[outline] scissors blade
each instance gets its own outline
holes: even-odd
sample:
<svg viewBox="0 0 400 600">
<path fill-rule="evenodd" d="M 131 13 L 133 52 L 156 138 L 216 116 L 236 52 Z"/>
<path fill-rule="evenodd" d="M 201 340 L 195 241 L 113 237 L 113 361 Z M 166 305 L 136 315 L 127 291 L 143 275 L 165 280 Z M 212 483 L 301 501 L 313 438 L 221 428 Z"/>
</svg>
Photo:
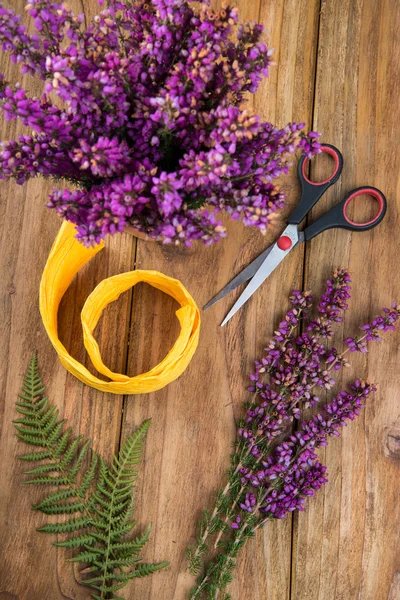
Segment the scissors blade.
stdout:
<svg viewBox="0 0 400 600">
<path fill-rule="evenodd" d="M 216 295 L 203 307 L 203 310 L 206 310 L 239 286 L 252 278 L 261 266 L 273 248 L 274 244 L 272 244 L 265 250 L 235 277 Z"/>
<path fill-rule="evenodd" d="M 234 315 L 248 300 L 292 249 L 297 245 L 302 238 L 300 236 L 296 225 L 292 224 L 287 226 L 281 237 L 286 236 L 290 238 L 292 242 L 291 248 L 284 250 L 280 249 L 278 245 L 279 240 L 273 246 L 269 254 L 265 259 L 252 279 L 225 318 L 221 325 L 222 328 Z"/>
</svg>

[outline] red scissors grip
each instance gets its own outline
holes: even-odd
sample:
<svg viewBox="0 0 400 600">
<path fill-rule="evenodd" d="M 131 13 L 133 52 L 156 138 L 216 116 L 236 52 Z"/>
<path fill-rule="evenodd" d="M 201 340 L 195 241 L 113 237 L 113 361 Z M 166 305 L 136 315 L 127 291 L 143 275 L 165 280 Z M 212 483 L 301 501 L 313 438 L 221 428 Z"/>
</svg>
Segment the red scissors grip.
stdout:
<svg viewBox="0 0 400 600">
<path fill-rule="evenodd" d="M 307 168 L 309 160 L 308 158 L 305 158 L 302 164 L 301 168 L 301 172 L 304 179 L 308 184 L 315 186 L 321 186 L 326 184 L 333 180 L 337 174 L 339 170 L 341 164 L 340 157 L 338 152 L 335 148 L 330 145 L 321 145 L 321 152 L 328 154 L 334 159 L 334 170 L 332 174 L 328 178 L 323 181 L 319 182 L 314 182 L 309 179 L 307 175 Z"/>
<path fill-rule="evenodd" d="M 363 186 L 349 192 L 342 201 L 332 207 L 328 212 L 323 215 L 315 222 L 306 228 L 304 232 L 306 242 L 326 230 L 333 228 L 342 228 L 353 231 L 366 231 L 375 227 L 381 222 L 385 215 L 387 208 L 387 202 L 383 193 L 379 190 L 370 186 Z M 348 207 L 351 201 L 361 195 L 369 195 L 375 198 L 378 202 L 379 206 L 378 211 L 372 220 L 364 223 L 357 223 L 353 221 L 348 217 L 347 212 Z"/>
<path fill-rule="evenodd" d="M 333 146 L 328 144 L 321 145 L 321 151 L 326 153 L 333 157 L 335 164 L 334 171 L 329 178 L 322 182 L 313 182 L 306 176 L 306 166 L 308 162 L 308 158 L 303 155 L 300 160 L 298 166 L 298 175 L 301 183 L 302 193 L 300 201 L 288 219 L 288 224 L 299 224 L 318 201 L 329 187 L 335 183 L 339 177 L 343 167 L 343 159 L 339 150 Z"/>
<path fill-rule="evenodd" d="M 362 227 L 371 225 L 378 221 L 386 207 L 386 203 L 382 193 L 375 188 L 364 187 L 355 191 L 349 195 L 344 204 L 343 209 L 343 215 L 347 222 L 351 225 L 355 227 Z M 353 221 L 349 218 L 347 214 L 347 210 L 349 205 L 354 199 L 361 195 L 367 195 L 371 196 L 377 200 L 379 206 L 377 214 L 370 221 L 363 223 L 358 223 Z"/>
</svg>

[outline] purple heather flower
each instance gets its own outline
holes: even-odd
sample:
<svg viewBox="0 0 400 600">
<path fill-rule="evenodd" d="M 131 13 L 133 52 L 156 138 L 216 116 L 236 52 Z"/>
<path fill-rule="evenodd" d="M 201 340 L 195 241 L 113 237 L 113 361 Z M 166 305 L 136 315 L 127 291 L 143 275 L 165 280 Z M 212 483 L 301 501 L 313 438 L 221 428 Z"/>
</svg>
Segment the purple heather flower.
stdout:
<svg viewBox="0 0 400 600">
<path fill-rule="evenodd" d="M 364 353 L 368 352 L 367 343 L 371 341 L 380 341 L 380 332 L 385 332 L 391 330 L 395 330 L 395 325 L 400 317 L 400 307 L 395 303 L 393 303 L 391 308 L 382 308 L 383 315 L 377 317 L 373 319 L 372 323 L 366 324 L 361 327 L 361 330 L 365 332 L 364 336 L 360 339 L 349 337 L 345 339 L 345 343 L 346 343 L 351 353 L 356 351 Z"/>
<path fill-rule="evenodd" d="M 349 297 L 350 281 L 350 276 L 346 269 L 335 269 L 332 279 L 327 281 L 326 291 L 322 294 L 318 307 L 318 311 L 320 315 L 315 321 L 311 321 L 308 326 L 308 331 L 314 331 L 315 334 L 329 339 L 332 335 L 331 325 L 335 322 L 342 322 L 342 312 L 346 310 L 348 306 L 346 302 Z"/>
<path fill-rule="evenodd" d="M 239 529 L 241 521 L 241 519 L 240 515 L 237 515 L 231 525 L 232 529 L 236 529 L 235 530 Z"/>
<path fill-rule="evenodd" d="M 288 430 L 294 419 L 300 419 L 302 407 L 306 408 L 315 405 L 320 401 L 317 388 L 329 390 L 336 384 L 332 374 L 348 364 L 343 354 L 339 354 L 335 347 L 328 348 L 324 342 L 332 336 L 332 323 L 343 321 L 343 313 L 348 307 L 347 302 L 350 296 L 350 277 L 345 269 L 336 269 L 320 299 L 317 310 L 321 318 L 306 320 L 311 308 L 312 298 L 309 293 L 293 292 L 291 298 L 292 308 L 281 322 L 272 339 L 266 348 L 264 356 L 255 362 L 255 371 L 250 374 L 251 385 L 248 389 L 255 395 L 238 427 L 238 435 L 243 445 L 247 446 L 249 454 L 261 460 L 265 443 L 270 444 Z M 372 323 L 361 327 L 365 334 L 361 339 L 346 338 L 345 342 L 351 350 L 367 351 L 367 342 L 379 339 L 378 332 L 394 329 L 394 325 L 400 317 L 400 310 L 395 303 L 391 309 L 384 309 L 383 316 L 375 318 Z M 250 478 L 254 487 L 260 484 L 254 471 L 242 472 L 242 479 Z M 298 327 L 305 321 L 302 334 L 298 335 Z"/>
<path fill-rule="evenodd" d="M 240 503 L 239 505 L 241 509 L 250 513 L 253 512 L 253 508 L 255 507 L 256 503 L 256 497 L 251 493 L 247 493 L 244 502 Z"/>
<path fill-rule="evenodd" d="M 289 474 L 282 473 L 282 478 L 284 482 L 279 489 L 273 489 L 270 493 L 266 495 L 264 502 L 260 509 L 265 514 L 266 518 L 272 518 L 281 519 L 285 517 L 288 512 L 292 512 L 296 510 L 303 511 L 306 498 L 314 495 L 316 491 L 322 487 L 328 480 L 326 476 L 326 467 L 316 460 L 315 462 L 302 468 L 293 469 Z"/>
<path fill-rule="evenodd" d="M 77 225 L 78 238 L 87 245 L 94 244 L 106 235 L 121 232 L 128 224 L 163 242 L 190 245 L 193 240 L 201 240 L 208 246 L 227 234 L 218 215 L 222 211 L 263 232 L 267 230 L 272 215 L 284 205 L 285 197 L 273 180 L 287 172 L 294 152 L 299 149 L 308 156 L 321 151 L 317 133 L 303 134 L 304 124 L 290 123 L 281 129 L 253 114 L 244 104 L 246 92 L 254 93 L 269 70 L 272 52 L 262 40 L 263 26 L 255 24 L 238 25 L 238 11 L 234 8 L 211 10 L 204 1 L 199 8 L 186 0 L 153 0 L 135 3 L 110 0 L 84 31 L 82 15 L 74 15 L 64 3 L 45 0 L 29 0 L 26 7 L 37 33 L 30 35 L 15 12 L 0 7 L 0 45 L 24 73 L 36 75 L 43 80 L 45 93 L 39 98 L 31 98 L 20 85 L 10 86 L 0 74 L 0 104 L 7 120 L 18 118 L 35 133 L 33 137 L 3 143 L 0 149 L 0 179 L 15 178 L 19 184 L 38 174 L 79 185 L 79 193 L 69 189 L 52 192 L 48 205 Z M 55 93 L 61 101 L 59 109 L 50 99 Z"/>
<path fill-rule="evenodd" d="M 80 148 L 74 148 L 70 155 L 73 162 L 78 164 L 81 171 L 89 170 L 95 176 L 105 178 L 109 178 L 118 174 L 123 174 L 132 163 L 129 157 L 130 155 L 129 146 L 125 141 L 121 142 L 116 137 L 112 139 L 99 137 L 96 143 L 92 146 L 84 140 L 80 140 L 79 144 Z"/>
<path fill-rule="evenodd" d="M 326 468 L 318 462 L 316 451 L 327 443 L 329 437 L 340 435 L 340 429 L 357 416 L 364 405 L 366 398 L 376 390 L 375 385 L 357 379 L 350 387 L 350 391 L 341 391 L 308 420 L 299 423 L 298 429 L 291 433 L 291 425 L 294 419 L 301 419 L 301 407 L 313 406 L 320 401 L 315 394 L 315 387 L 329 389 L 336 383 L 331 374 L 344 366 L 348 366 L 344 356 L 339 354 L 335 348 L 328 348 L 324 341 L 333 335 L 332 324 L 342 322 L 350 296 L 350 277 L 346 269 L 336 269 L 319 301 L 317 309 L 319 316 L 308 320 L 313 298 L 309 293 L 294 291 L 291 297 L 292 308 L 281 322 L 261 359 L 255 362 L 256 371 L 249 375 L 253 385 L 248 389 L 256 394 L 238 428 L 239 448 L 247 449 L 247 458 L 238 471 L 243 488 L 237 504 L 243 513 L 262 513 L 261 519 L 282 518 L 294 510 L 302 510 L 306 498 L 313 495 L 326 481 Z M 379 341 L 379 333 L 393 329 L 400 318 L 400 308 L 394 303 L 391 308 L 383 308 L 383 314 L 360 328 L 365 333 L 360 339 L 348 338 L 344 341 L 351 350 L 366 351 L 368 341 Z M 303 321 L 306 323 L 300 336 L 297 331 Z M 239 521 L 235 520 L 231 526 L 237 530 Z M 283 440 L 276 446 L 277 437 Z"/>
<path fill-rule="evenodd" d="M 358 415 L 367 397 L 377 390 L 375 386 L 357 379 L 350 387 L 351 393 L 342 391 L 317 414 L 308 421 L 303 422 L 299 430 L 290 435 L 288 439 L 279 444 L 273 452 L 259 461 L 260 469 L 241 468 L 241 482 L 248 490 L 239 506 L 243 512 L 254 512 L 257 503 L 252 489 L 257 489 L 257 493 L 262 499 L 258 508 L 269 518 L 284 518 L 289 511 L 302 510 L 306 497 L 312 496 L 327 480 L 325 467 L 318 462 L 315 450 L 326 445 L 329 437 L 340 435 L 340 428 L 346 425 L 347 421 L 352 420 Z"/>
<path fill-rule="evenodd" d="M 152 184 L 151 192 L 154 196 L 159 207 L 160 212 L 166 216 L 169 216 L 180 209 L 183 200 L 179 192 L 182 186 L 182 184 L 177 177 L 176 173 L 170 173 L 162 172 L 159 177 L 152 177 Z"/>
<path fill-rule="evenodd" d="M 331 364 L 334 371 L 340 370 L 343 367 L 348 367 L 349 365 L 345 358 L 339 354 L 336 348 L 332 347 L 328 351 L 326 355 L 326 363 L 329 367 Z"/>
</svg>

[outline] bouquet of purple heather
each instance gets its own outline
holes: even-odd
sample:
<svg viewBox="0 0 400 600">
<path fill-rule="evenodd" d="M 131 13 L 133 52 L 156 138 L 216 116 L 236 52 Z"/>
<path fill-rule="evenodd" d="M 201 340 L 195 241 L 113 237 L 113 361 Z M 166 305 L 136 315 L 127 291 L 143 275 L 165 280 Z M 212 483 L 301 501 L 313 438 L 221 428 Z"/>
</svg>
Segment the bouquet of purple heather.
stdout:
<svg viewBox="0 0 400 600">
<path fill-rule="evenodd" d="M 309 156 L 319 150 L 318 134 L 312 132 L 306 136 L 302 131 L 304 124 L 290 124 L 280 129 L 252 114 L 245 106 L 245 92 L 254 93 L 271 62 L 271 52 L 261 40 L 263 27 L 259 25 L 238 25 L 237 10 L 229 6 L 220 10 L 211 10 L 205 1 L 197 9 L 188 0 L 109 0 L 108 5 L 84 31 L 83 15 L 75 16 L 65 5 L 49 0 L 28 0 L 26 8 L 38 33 L 30 35 L 16 14 L 0 5 L 0 43 L 23 72 L 38 76 L 45 82 L 45 92 L 40 98 L 30 97 L 19 84 L 12 86 L 2 76 L 0 83 L 0 104 L 7 120 L 18 118 L 34 132 L 2 144 L 0 155 L 0 178 L 15 178 L 20 185 L 37 175 L 67 182 L 73 186 L 51 192 L 48 206 L 77 226 L 77 237 L 86 245 L 98 243 L 105 235 L 121 232 L 129 225 L 154 238 L 169 242 L 189 244 L 199 238 L 207 245 L 225 236 L 225 229 L 215 215 L 222 211 L 264 232 L 272 215 L 284 202 L 284 195 L 272 181 L 287 171 L 289 159 L 298 147 Z M 56 95 L 63 102 L 54 104 L 51 97 Z"/>
<path fill-rule="evenodd" d="M 395 304 L 390 308 L 383 309 L 383 314 L 361 328 L 364 332 L 358 339 L 348 338 L 343 341 L 346 347 L 340 354 L 334 347 L 328 348 L 326 343 L 332 336 L 332 325 L 343 320 L 342 314 L 348 307 L 350 277 L 346 270 L 336 269 L 318 304 L 318 317 L 307 318 L 313 302 L 310 293 L 295 291 L 291 297 L 292 308 L 286 315 L 265 350 L 264 356 L 255 363 L 255 371 L 250 375 L 253 397 L 239 426 L 227 484 L 219 492 L 213 509 L 204 513 L 195 547 L 188 549 L 189 569 L 195 575 L 200 575 L 198 583 L 190 595 L 190 599 L 227 600 L 231 597 L 224 591 L 231 579 L 237 555 L 247 540 L 270 520 L 279 519 L 296 510 L 303 510 L 306 500 L 327 482 L 326 467 L 319 462 L 316 451 L 327 443 L 329 437 L 340 435 L 340 428 L 356 417 L 370 394 L 377 390 L 373 384 L 358 379 L 346 390 L 336 393 L 332 400 L 322 406 L 317 393 L 318 388 L 328 390 L 335 384 L 332 374 L 348 364 L 344 356 L 349 352 L 367 352 L 367 341 L 379 341 L 381 332 L 395 329 L 395 323 L 400 319 L 400 308 Z M 318 412 L 305 421 L 300 420 L 303 410 L 311 406 L 319 406 Z"/>
</svg>

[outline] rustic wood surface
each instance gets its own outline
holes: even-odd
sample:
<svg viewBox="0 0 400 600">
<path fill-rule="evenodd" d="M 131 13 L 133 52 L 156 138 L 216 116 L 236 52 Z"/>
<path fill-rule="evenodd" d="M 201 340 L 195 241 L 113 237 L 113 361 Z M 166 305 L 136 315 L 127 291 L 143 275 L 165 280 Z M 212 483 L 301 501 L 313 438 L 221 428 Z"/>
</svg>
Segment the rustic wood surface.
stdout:
<svg viewBox="0 0 400 600">
<path fill-rule="evenodd" d="M 313 212 L 317 216 L 352 187 L 367 184 L 383 189 L 389 201 L 388 217 L 378 229 L 361 235 L 332 230 L 295 251 L 223 331 L 217 326 L 232 302 L 232 297 L 203 314 L 200 346 L 185 375 L 162 391 L 141 397 L 114 397 L 83 386 L 62 368 L 40 322 L 37 292 L 46 257 L 59 226 L 58 218 L 44 207 L 49 185 L 38 179 L 21 188 L 12 183 L 0 184 L 0 267 L 1 271 L 0 420 L 1 425 L 0 500 L 0 600 L 82 600 L 89 594 L 76 583 L 77 574 L 65 560 L 65 551 L 52 546 L 49 538 L 36 532 L 42 517 L 29 509 L 41 491 L 19 486 L 23 467 L 15 458 L 21 451 L 11 424 L 17 393 L 32 350 L 37 348 L 49 394 L 76 431 L 91 437 L 97 450 L 109 459 L 125 436 L 146 418 L 153 417 L 138 488 L 136 517 L 140 523 L 154 523 L 146 559 L 171 561 L 170 568 L 126 587 L 126 598 L 146 600 L 184 600 L 192 581 L 185 573 L 184 549 L 193 536 L 200 511 L 211 503 L 213 491 L 224 481 L 231 446 L 251 366 L 285 308 L 290 289 L 301 286 L 319 291 L 334 265 L 349 266 L 353 277 L 352 307 L 338 333 L 355 334 L 360 320 L 365 322 L 393 299 L 400 300 L 400 189 L 398 144 L 400 137 L 400 0 L 239 0 L 241 18 L 264 22 L 277 64 L 252 101 L 261 116 L 281 125 L 295 119 L 323 132 L 323 140 L 339 146 L 346 161 L 341 179 Z M 270 526 L 250 542 L 240 558 L 237 575 L 230 588 L 233 600 L 400 600 L 399 505 L 400 423 L 400 347 L 398 334 L 390 334 L 381 346 L 374 346 L 368 355 L 354 357 L 340 384 L 357 374 L 378 382 L 380 389 L 359 420 L 348 427 L 323 453 L 331 480 L 308 505 L 306 512 Z M 282 228 L 284 213 L 266 237 L 230 222 L 228 239 L 210 248 L 185 249 L 138 241 L 126 234 L 107 240 L 107 248 L 76 277 L 60 309 L 61 338 L 73 355 L 87 364 L 81 338 L 79 314 L 85 298 L 102 278 L 137 267 L 155 269 L 182 280 L 201 307 L 236 272 L 271 241 Z M 119 372 L 138 373 L 157 363 L 170 347 L 178 331 L 173 300 L 146 286 L 139 286 L 107 309 L 96 332 L 106 363 Z M 96 14 L 97 0 L 73 0 L 69 4 L 89 18 Z M 292 206 L 300 194 L 294 172 L 283 182 Z M 14 82 L 18 77 L 18 69 L 3 55 L 0 69 Z M 17 125 L 2 123 L 2 139 L 14 138 L 19 132 Z M 5 0 L 3 4 L 23 14 L 24 0 Z M 313 169 L 316 178 L 324 168 L 318 158 Z M 38 92 L 37 84 L 27 77 L 26 85 Z M 365 216 L 358 205 L 354 214 L 356 218 Z"/>
</svg>

